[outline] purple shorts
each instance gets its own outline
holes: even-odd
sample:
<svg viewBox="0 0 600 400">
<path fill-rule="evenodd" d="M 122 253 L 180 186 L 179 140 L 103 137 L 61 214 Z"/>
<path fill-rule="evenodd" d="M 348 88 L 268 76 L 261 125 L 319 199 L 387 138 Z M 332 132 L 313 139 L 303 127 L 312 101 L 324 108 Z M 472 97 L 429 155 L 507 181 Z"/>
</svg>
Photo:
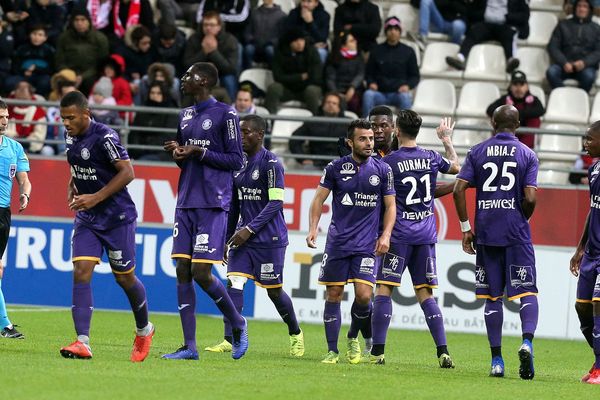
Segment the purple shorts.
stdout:
<svg viewBox="0 0 600 400">
<path fill-rule="evenodd" d="M 396 243 L 392 243 L 388 252 L 382 258 L 382 262 L 378 271 L 376 283 L 394 286 L 400 286 L 402 274 L 407 267 L 408 269 L 415 289 L 425 287 L 435 289 L 438 284 L 436 264 L 435 244 L 411 245 Z"/>
<path fill-rule="evenodd" d="M 222 264 L 223 260 L 227 222 L 227 212 L 220 209 L 182 209 L 178 208 L 175 212 L 175 221 L 173 233 L 173 241 L 172 258 L 185 258 L 189 259 L 194 263 Z"/>
<path fill-rule="evenodd" d="M 377 258 L 373 252 L 359 252 L 353 253 L 346 250 L 336 250 L 326 247 L 323 256 L 318 283 L 322 285 L 344 285 L 347 283 L 359 282 L 374 287 L 377 275 Z"/>
<path fill-rule="evenodd" d="M 585 302 L 600 301 L 600 259 L 594 259 L 588 258 L 588 256 L 584 254 L 581 262 L 577 287 L 577 302 Z"/>
<path fill-rule="evenodd" d="M 504 247 L 481 245 L 477 245 L 476 266 L 476 297 L 495 300 L 503 297 L 505 288 L 508 299 L 511 300 L 539 293 L 536 284 L 536 277 L 535 256 L 533 247 L 531 243 Z"/>
<path fill-rule="evenodd" d="M 283 286 L 283 269 L 285 258 L 286 247 L 268 248 L 254 248 L 246 246 L 242 246 L 235 249 L 230 250 L 228 254 L 227 276 L 233 275 L 242 276 L 254 280 L 257 285 L 264 288 L 278 288 Z"/>
<path fill-rule="evenodd" d="M 135 267 L 135 238 L 136 222 L 125 224 L 109 230 L 97 230 L 89 227 L 75 220 L 72 241 L 72 261 L 93 261 L 100 263 L 103 251 L 106 251 L 112 271 L 116 274 L 123 274 L 131 272 Z"/>
</svg>

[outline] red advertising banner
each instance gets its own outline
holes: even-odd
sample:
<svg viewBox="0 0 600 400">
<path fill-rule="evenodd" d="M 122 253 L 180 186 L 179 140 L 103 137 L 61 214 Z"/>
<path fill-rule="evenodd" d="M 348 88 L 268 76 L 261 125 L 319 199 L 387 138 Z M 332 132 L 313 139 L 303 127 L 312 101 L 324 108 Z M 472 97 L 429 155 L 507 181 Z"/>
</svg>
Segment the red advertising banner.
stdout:
<svg viewBox="0 0 600 400">
<path fill-rule="evenodd" d="M 587 190 L 546 188 L 540 188 L 538 192 L 538 202 L 531 224 L 534 243 L 540 245 L 575 246 L 580 236 L 589 207 L 589 199 Z M 177 183 L 179 171 L 176 166 L 154 166 L 135 164 L 136 179 L 129 185 L 129 190 L 138 209 L 139 222 L 154 223 L 172 223 L 176 201 Z M 65 160 L 49 159 L 31 159 L 30 179 L 33 187 L 30 205 L 25 214 L 33 216 L 73 218 L 74 213 L 68 209 L 66 198 L 68 180 L 70 175 L 69 166 Z M 290 230 L 306 230 L 308 226 L 308 212 L 312 198 L 320 177 L 315 175 L 287 174 L 284 213 Z M 436 214 L 440 239 L 459 240 L 461 235 L 452 197 L 449 195 L 436 200 Z M 468 190 L 468 199 L 471 221 L 474 215 L 474 190 Z M 321 227 L 326 227 L 329 219 L 330 208 L 326 205 Z M 18 205 L 16 187 L 13 193 L 13 205 Z M 13 212 L 17 212 L 17 207 L 13 207 Z"/>
</svg>

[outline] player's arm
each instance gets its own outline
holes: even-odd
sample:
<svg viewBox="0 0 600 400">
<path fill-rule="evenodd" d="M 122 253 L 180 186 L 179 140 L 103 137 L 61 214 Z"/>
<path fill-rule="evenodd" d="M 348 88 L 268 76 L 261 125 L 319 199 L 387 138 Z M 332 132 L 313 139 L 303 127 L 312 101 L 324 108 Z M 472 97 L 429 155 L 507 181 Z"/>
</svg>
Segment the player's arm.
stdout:
<svg viewBox="0 0 600 400">
<path fill-rule="evenodd" d="M 240 170 L 243 166 L 243 154 L 241 142 L 241 136 L 238 117 L 232 109 L 228 114 L 222 124 L 221 133 L 222 140 L 224 141 L 224 152 L 219 152 L 210 150 L 203 148 L 203 153 L 200 157 L 200 161 L 204 164 L 216 169 L 235 171 Z"/>
<path fill-rule="evenodd" d="M 434 198 L 439 198 L 444 196 L 450 193 L 452 193 L 455 185 L 455 181 L 451 181 L 453 182 L 445 182 L 437 183 L 434 192 Z"/>
<path fill-rule="evenodd" d="M 316 248 L 316 241 L 317 235 L 318 225 L 322 212 L 323 205 L 330 193 L 332 191 L 322 186 L 318 186 L 314 197 L 311 203 L 309 211 L 309 233 L 306 240 L 308 247 L 312 248 Z"/>
<path fill-rule="evenodd" d="M 536 192 L 537 188 L 529 186 L 524 188 L 524 197 L 521 205 L 525 217 L 528 221 L 533 214 L 536 204 Z"/>
<path fill-rule="evenodd" d="M 19 212 L 25 210 L 29 203 L 32 186 L 30 181 L 28 177 L 28 173 L 24 171 L 22 172 L 16 172 L 16 179 L 18 183 L 20 196 L 19 197 L 20 205 Z"/>
<path fill-rule="evenodd" d="M 445 149 L 445 153 L 446 157 L 450 163 L 450 167 L 446 173 L 454 175 L 460 171 L 460 166 L 457 154 L 453 146 L 452 139 L 453 130 L 456 122 L 449 117 L 447 118 L 442 118 L 440 125 L 436 128 L 436 132 L 438 137 L 441 141 Z"/>
<path fill-rule="evenodd" d="M 227 229 L 226 238 L 226 242 L 230 242 L 229 241 L 235 232 L 239 220 L 240 208 L 240 204 L 236 189 L 234 186 L 232 199 L 228 215 Z"/>
<path fill-rule="evenodd" d="M 463 250 L 468 254 L 475 254 L 475 250 L 473 245 L 474 239 L 474 235 L 471 229 L 466 204 L 466 190 L 470 183 L 461 179 L 457 179 L 454 187 L 453 194 L 455 206 L 459 218 L 462 234 L 463 232 L 462 244 Z"/>
<path fill-rule="evenodd" d="M 577 277 L 579 275 L 579 271 L 582 258 L 584 254 L 585 248 L 587 246 L 588 238 L 589 223 L 590 219 L 590 213 L 588 213 L 583 231 L 575 252 L 570 261 L 570 270 L 573 275 Z"/>
<path fill-rule="evenodd" d="M 74 195 L 71 203 L 70 204 L 70 209 L 77 211 L 87 210 L 92 208 L 101 202 L 107 199 L 127 186 L 135 177 L 133 167 L 129 159 L 124 160 L 116 160 L 113 164 L 118 173 L 108 182 L 108 184 L 98 191 L 92 194 Z"/>
<path fill-rule="evenodd" d="M 396 220 L 396 204 L 395 195 L 387 195 L 383 197 L 384 201 L 385 211 L 383 217 L 383 229 L 382 233 L 377 240 L 376 245 L 376 255 L 381 255 L 386 253 L 389 251 L 391 234 L 394 224 Z"/>
</svg>

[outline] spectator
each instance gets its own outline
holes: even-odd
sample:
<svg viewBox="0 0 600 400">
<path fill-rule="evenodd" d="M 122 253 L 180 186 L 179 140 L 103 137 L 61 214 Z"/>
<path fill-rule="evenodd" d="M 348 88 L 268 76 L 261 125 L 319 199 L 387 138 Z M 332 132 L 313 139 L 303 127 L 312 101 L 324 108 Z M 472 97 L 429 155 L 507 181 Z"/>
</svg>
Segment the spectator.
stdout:
<svg viewBox="0 0 600 400">
<path fill-rule="evenodd" d="M 170 114 L 150 112 L 137 112 L 131 133 L 129 135 L 129 143 L 136 145 L 150 145 L 162 147 L 165 141 L 171 140 L 175 137 L 175 133 L 169 133 L 162 130 L 157 132 L 139 131 L 134 127 L 175 128 L 178 122 L 177 112 Z M 165 84 L 157 81 L 149 85 L 148 97 L 144 101 L 144 106 L 162 108 L 175 108 L 176 104 L 170 97 L 169 90 Z M 132 149 L 128 151 L 132 157 L 142 160 L 167 161 L 172 161 L 172 154 L 161 150 L 153 151 L 138 149 Z"/>
<path fill-rule="evenodd" d="M 160 13 L 161 17 L 159 21 L 161 25 L 170 25 L 175 26 L 177 19 L 184 19 L 184 14 L 182 9 L 179 5 L 180 1 L 172 0 L 158 0 L 156 5 Z"/>
<path fill-rule="evenodd" d="M 285 22 L 286 28 L 298 28 L 305 31 L 309 40 L 309 44 L 314 46 L 318 51 L 322 64 L 325 64 L 328 53 L 328 47 L 327 42 L 329 34 L 329 25 L 331 16 L 327 12 L 319 0 L 301 0 L 299 5 L 291 11 Z"/>
<path fill-rule="evenodd" d="M 40 153 L 44 145 L 44 141 L 46 137 L 46 114 L 43 108 L 35 105 L 9 105 L 9 112 L 10 118 L 6 135 L 13 138 L 18 138 L 31 140 L 31 142 L 22 143 L 25 150 L 30 153 Z M 26 81 L 21 81 L 16 86 L 14 92 L 9 95 L 9 98 L 20 100 L 28 100 L 32 101 L 37 99 L 34 95 L 33 87 Z"/>
<path fill-rule="evenodd" d="M 111 44 L 111 48 L 116 49 L 126 43 L 126 35 L 129 30 L 138 25 L 141 25 L 151 32 L 155 29 L 153 10 L 148 0 L 113 0 L 111 15 L 109 19 L 109 23 L 106 29 L 108 31 L 107 36 Z M 88 0 L 92 3 L 100 0 Z"/>
<path fill-rule="evenodd" d="M 370 109 L 379 104 L 390 104 L 402 109 L 409 109 L 412 105 L 412 95 L 410 90 L 417 86 L 420 79 L 419 71 L 414 50 L 400 42 L 401 30 L 400 20 L 396 17 L 390 17 L 385 20 L 384 29 L 387 41 L 372 48 L 366 68 L 366 80 L 368 89 L 363 96 L 363 115 L 367 116 Z"/>
<path fill-rule="evenodd" d="M 113 90 L 113 86 L 110 78 L 106 77 L 102 77 L 96 83 L 92 91 L 92 95 L 89 96 L 88 102 L 92 109 L 92 115 L 95 120 L 103 124 L 120 126 L 123 122 L 119 116 L 118 112 L 116 110 L 112 110 L 95 108 L 94 106 L 116 106 L 117 104 L 112 94 Z"/>
<path fill-rule="evenodd" d="M 237 93 L 235 101 L 233 105 L 235 109 L 238 113 L 249 114 L 256 114 L 256 106 L 255 106 L 251 91 L 245 88 L 241 88 Z"/>
<path fill-rule="evenodd" d="M 574 169 L 579 171 L 574 171 L 570 172 L 568 180 L 572 184 L 580 184 L 587 185 L 589 184 L 588 173 L 589 168 L 596 163 L 600 159 L 592 157 L 588 154 L 585 154 L 585 151 L 582 146 L 582 154 L 576 160 L 573 166 Z"/>
<path fill-rule="evenodd" d="M 23 44 L 27 43 L 27 27 L 29 16 L 29 0 L 2 0 L 0 3 L 3 13 L 3 17 L 10 25 L 9 30 L 14 38 L 15 44 L 15 48 Z"/>
<path fill-rule="evenodd" d="M 212 62 L 217 68 L 219 72 L 219 79 L 221 84 L 226 90 L 229 97 L 227 103 L 231 103 L 231 99 L 235 97 L 237 90 L 238 42 L 234 36 L 223 29 L 221 18 L 217 12 L 210 11 L 205 14 L 201 24 L 201 31 L 194 34 L 188 39 L 184 54 L 184 65 L 189 66 L 197 62 Z"/>
<path fill-rule="evenodd" d="M 176 76 L 181 76 L 184 72 L 183 61 L 182 63 L 185 47 L 186 39 L 185 34 L 174 25 L 166 24 L 160 24 L 156 33 L 153 38 L 153 47 L 156 53 L 156 57 L 155 58 L 157 62 L 166 63 L 173 65 Z"/>
<path fill-rule="evenodd" d="M 74 70 L 68 69 L 63 69 L 53 75 L 52 76 L 50 82 L 51 90 L 47 100 L 52 101 L 59 101 L 63 95 L 61 89 L 63 85 L 71 85 L 76 86 L 77 75 Z"/>
<path fill-rule="evenodd" d="M 125 62 L 123 57 L 117 54 L 112 54 L 101 63 L 101 75 L 99 79 L 106 77 L 110 79 L 112 84 L 112 96 L 115 100 L 116 104 L 122 106 L 130 106 L 134 104 L 130 84 L 123 76 L 125 69 Z M 120 117 L 125 119 L 125 112 L 121 112 Z"/>
<path fill-rule="evenodd" d="M 289 142 L 290 151 L 294 154 L 301 155 L 324 155 L 331 156 L 331 159 L 325 160 L 305 158 L 300 157 L 296 159 L 302 166 L 310 168 L 314 167 L 319 169 L 322 168 L 338 155 L 338 145 L 337 141 L 326 142 L 301 139 L 294 139 L 294 136 L 301 136 L 336 139 L 342 136 L 345 136 L 348 124 L 328 122 L 306 122 L 293 132 Z M 337 93 L 329 93 L 325 95 L 323 103 L 316 115 L 325 117 L 336 118 L 344 118 L 342 106 L 342 97 Z"/>
<path fill-rule="evenodd" d="M 519 66 L 519 60 L 515 58 L 513 52 L 516 48 L 516 39 L 526 39 L 529 35 L 529 6 L 527 0 L 507 0 L 503 1 L 489 0 L 474 0 L 470 6 L 471 12 L 471 19 L 472 23 L 461 45 L 459 54 L 455 57 L 446 57 L 447 64 L 459 70 L 465 70 L 465 60 L 473 46 L 480 43 L 493 40 L 500 42 L 503 48 L 506 60 L 506 70 L 509 74 Z"/>
<path fill-rule="evenodd" d="M 564 86 L 564 79 L 574 79 L 578 81 L 579 87 L 589 92 L 594 84 L 600 60 L 600 26 L 592 21 L 592 14 L 591 3 L 587 0 L 578 0 L 575 9 L 575 14 L 572 18 L 560 21 L 554 30 L 547 48 L 553 63 L 546 72 L 547 80 L 552 88 Z"/>
<path fill-rule="evenodd" d="M 118 54 L 122 55 L 125 61 L 125 78 L 129 81 L 135 104 L 140 104 L 139 89 L 142 77 L 147 73 L 149 67 L 155 60 L 155 53 L 151 48 L 151 34 L 149 30 L 143 26 L 139 25 L 129 30 L 125 38 L 126 46 L 117 51 Z"/>
<path fill-rule="evenodd" d="M 574 11 L 574 7 L 577 0 L 565 0 L 563 6 L 563 11 L 567 18 L 571 17 Z M 600 0 L 592 0 L 591 2 L 593 9 L 593 15 L 596 16 L 600 16 Z"/>
<path fill-rule="evenodd" d="M 65 131 L 60 114 L 60 107 L 48 107 L 46 117 L 49 123 L 53 123 L 48 125 L 46 133 L 46 139 L 55 140 L 59 141 L 59 143 L 51 145 L 52 151 L 49 151 L 49 155 L 59 154 L 63 154 L 65 150 L 64 138 L 65 136 Z M 48 99 L 52 101 L 60 101 L 65 94 L 77 90 L 74 80 L 75 75 L 73 72 L 73 81 L 69 81 L 65 79 L 57 79 L 51 95 L 57 96 L 53 99 Z M 59 74 L 54 74 L 53 79 Z"/>
<path fill-rule="evenodd" d="M 365 71 L 365 64 L 363 59 L 358 52 L 358 44 L 353 34 L 348 31 L 342 31 L 337 37 L 325 68 L 326 91 L 338 93 L 342 96 L 344 107 L 360 115 L 360 97 L 362 94 L 363 83 Z"/>
<path fill-rule="evenodd" d="M 250 0 L 201 0 L 196 13 L 196 23 L 201 24 L 208 11 L 209 12 L 215 12 L 219 15 L 220 19 L 225 25 L 225 30 L 236 37 L 239 42 L 243 39 L 243 34 L 250 12 L 251 7 Z"/>
<path fill-rule="evenodd" d="M 411 5 L 419 10 L 419 33 L 407 32 L 409 38 L 416 42 L 422 52 L 424 51 L 427 44 L 427 38 L 430 31 L 430 23 L 432 26 L 431 32 L 440 32 L 449 35 L 450 41 L 460 45 L 463 37 L 466 31 L 466 11 L 467 5 L 464 0 L 410 0 Z"/>
<path fill-rule="evenodd" d="M 264 105 L 272 115 L 276 113 L 281 101 L 297 100 L 304 101 L 308 109 L 314 114 L 318 112 L 321 95 L 322 67 L 317 50 L 311 46 L 306 46 L 306 39 L 304 31 L 300 28 L 291 28 L 281 40 L 275 53 L 272 69 L 275 82 L 268 86 Z"/>
<path fill-rule="evenodd" d="M 58 38 L 62 32 L 66 21 L 66 17 L 64 8 L 55 3 L 53 3 L 49 0 L 35 0 L 32 4 L 28 11 L 29 15 L 27 22 L 28 27 L 30 32 L 33 27 L 41 25 L 44 27 L 48 38 L 47 40 L 50 45 L 56 47 Z"/>
<path fill-rule="evenodd" d="M 252 11 L 249 23 L 245 30 L 244 36 L 243 65 L 244 69 L 251 68 L 254 62 L 264 61 L 270 66 L 273 60 L 274 52 L 282 33 L 283 24 L 286 18 L 286 14 L 282 10 L 279 5 L 274 4 L 274 0 L 265 0 L 261 6 Z"/>
<path fill-rule="evenodd" d="M 14 87 L 16 83 L 25 80 L 32 84 L 35 88 L 36 92 L 44 96 L 48 96 L 50 89 L 50 78 L 54 71 L 54 67 L 55 49 L 47 43 L 47 37 L 44 25 L 37 26 L 33 26 L 29 36 L 29 43 L 21 45 L 15 53 L 13 60 L 13 70 L 16 75 L 10 79 L 7 83 L 9 87 Z"/>
<path fill-rule="evenodd" d="M 12 88 L 7 86 L 6 82 L 12 74 L 11 70 L 14 47 L 14 38 L 11 33 L 7 28 L 6 22 L 0 20 L 0 94 L 3 95 L 10 92 Z"/>
<path fill-rule="evenodd" d="M 334 33 L 336 37 L 343 31 L 349 31 L 357 40 L 360 46 L 360 49 L 369 52 L 371 48 L 377 44 L 376 40 L 381 29 L 382 24 L 378 6 L 368 0 L 347 0 L 336 8 L 334 22 Z"/>
<path fill-rule="evenodd" d="M 160 63 L 152 63 L 148 69 L 148 73 L 142 79 L 140 85 L 140 99 L 147 99 L 149 88 L 154 82 L 164 82 L 169 91 L 170 98 L 178 107 L 180 103 L 180 84 L 178 79 L 174 75 L 175 72 L 172 66 L 173 65 Z"/>
<path fill-rule="evenodd" d="M 535 96 L 530 93 L 526 75 L 521 71 L 513 72 L 507 94 L 501 97 L 488 106 L 487 111 L 487 115 L 491 118 L 493 113 L 496 108 L 502 105 L 513 105 L 519 112 L 520 127 L 540 128 L 541 124 L 541 116 L 546 112 L 540 100 Z M 535 134 L 518 132 L 516 136 L 522 143 L 533 149 L 535 145 Z"/>
<path fill-rule="evenodd" d="M 108 39 L 102 33 L 94 29 L 91 24 L 91 20 L 87 10 L 81 8 L 77 8 L 72 11 L 69 24 L 65 32 L 59 37 L 56 55 L 56 68 L 59 70 L 67 68 L 75 71 L 77 75 L 77 82 L 79 86 L 79 90 L 85 93 L 89 93 L 97 74 L 97 66 L 99 62 L 107 57 L 109 53 Z"/>
</svg>

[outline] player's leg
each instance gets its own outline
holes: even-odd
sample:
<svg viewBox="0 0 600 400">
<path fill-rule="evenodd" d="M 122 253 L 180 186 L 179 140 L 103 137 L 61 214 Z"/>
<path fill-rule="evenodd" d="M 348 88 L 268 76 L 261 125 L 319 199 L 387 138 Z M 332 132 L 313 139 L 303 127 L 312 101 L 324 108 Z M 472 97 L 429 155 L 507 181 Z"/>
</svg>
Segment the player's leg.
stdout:
<svg viewBox="0 0 600 400">
<path fill-rule="evenodd" d="M 4 266 L 0 260 L 0 336 L 6 338 L 24 339 L 26 337 L 17 330 L 11 322 L 8 317 L 5 301 L 1 286 L 2 282 Z M 10 231 L 11 218 L 10 209 L 8 208 L 0 208 L 0 259 L 2 258 L 7 245 Z"/>
<path fill-rule="evenodd" d="M 290 355 L 296 357 L 300 357 L 304 355 L 304 338 L 303 333 L 299 326 L 292 301 L 288 294 L 284 291 L 282 287 L 277 287 L 273 288 L 267 288 L 267 293 L 270 299 L 273 303 L 281 317 L 288 327 L 288 333 L 290 337 Z"/>
<path fill-rule="evenodd" d="M 322 361 L 322 363 L 338 363 L 339 359 L 338 339 L 341 326 L 341 302 L 343 297 L 344 289 L 344 285 L 328 285 L 326 289 L 326 298 L 323 316 L 325 330 L 325 334 L 328 347 L 328 354 Z"/>
<path fill-rule="evenodd" d="M 241 314 L 243 309 L 243 300 L 244 302 L 243 291 L 248 278 L 236 275 L 228 275 L 227 291 L 237 311 Z M 233 339 L 232 327 L 230 322 L 226 316 L 223 316 L 224 328 L 224 332 L 223 341 L 215 345 L 206 347 L 205 351 L 220 353 L 231 352 Z M 228 274 L 229 272 L 229 263 L 228 265 Z"/>
<path fill-rule="evenodd" d="M 595 383 L 596 379 L 600 384 L 600 366 L 599 359 L 597 354 L 600 354 L 600 317 L 600 309 L 598 301 L 592 301 L 596 298 L 600 301 L 600 293 L 595 290 L 597 285 L 598 275 L 597 269 L 599 265 L 598 261 L 591 259 L 584 255 L 580 264 L 579 275 L 577 285 L 576 302 L 575 307 L 580 323 L 581 331 L 595 355 L 595 361 L 592 365 L 591 369 L 581 378 L 581 382 L 586 383 Z M 592 382 L 588 382 L 595 370 L 599 370 Z"/>
<path fill-rule="evenodd" d="M 600 290 L 594 290 L 593 307 L 594 322 L 593 335 L 593 348 L 595 359 L 589 378 L 587 379 L 587 383 L 592 384 L 600 384 Z M 600 275 L 597 274 L 597 281 L 600 281 L 598 278 Z"/>
<path fill-rule="evenodd" d="M 519 374 L 522 379 L 530 380 L 534 378 L 534 361 L 533 340 L 538 321 L 539 311 L 537 296 L 535 257 L 532 244 L 525 244 L 512 246 L 506 248 L 506 270 L 507 294 L 509 300 L 519 299 L 521 304 L 520 309 L 520 316 L 522 328 L 522 336 L 523 340 L 518 352 L 520 363 Z"/>
</svg>

